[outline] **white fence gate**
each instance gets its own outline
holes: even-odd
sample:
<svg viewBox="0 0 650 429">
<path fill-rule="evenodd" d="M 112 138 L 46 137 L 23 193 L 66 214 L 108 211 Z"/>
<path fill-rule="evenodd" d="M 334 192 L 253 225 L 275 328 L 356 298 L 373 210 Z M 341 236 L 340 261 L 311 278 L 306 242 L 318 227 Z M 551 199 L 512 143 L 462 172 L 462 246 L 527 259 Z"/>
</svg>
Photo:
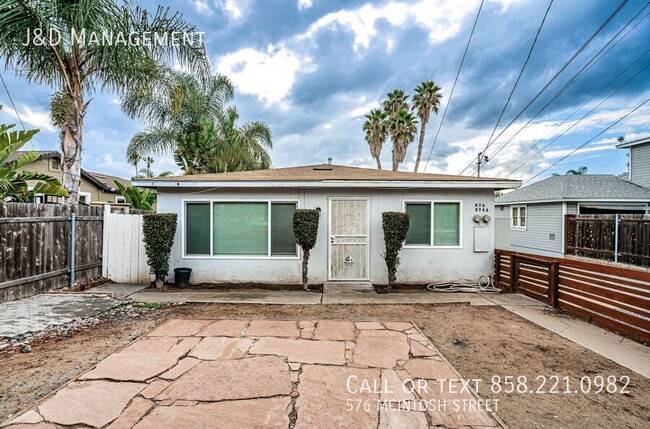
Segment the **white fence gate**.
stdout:
<svg viewBox="0 0 650 429">
<path fill-rule="evenodd" d="M 118 283 L 143 284 L 149 284 L 152 280 L 146 260 L 145 248 L 143 238 L 143 214 L 111 213 L 111 205 L 106 205 L 104 209 L 103 247 L 102 276 Z"/>
</svg>

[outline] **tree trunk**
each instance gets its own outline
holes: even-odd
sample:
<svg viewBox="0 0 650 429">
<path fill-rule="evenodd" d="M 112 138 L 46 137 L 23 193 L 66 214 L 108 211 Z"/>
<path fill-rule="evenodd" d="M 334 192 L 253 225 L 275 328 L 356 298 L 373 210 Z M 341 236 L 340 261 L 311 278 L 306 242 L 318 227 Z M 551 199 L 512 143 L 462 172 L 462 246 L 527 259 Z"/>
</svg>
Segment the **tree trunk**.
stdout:
<svg viewBox="0 0 650 429">
<path fill-rule="evenodd" d="M 308 262 L 310 254 L 310 250 L 308 249 L 303 249 L 302 274 L 302 277 L 303 289 L 307 291 L 309 290 L 308 285 Z"/>
<path fill-rule="evenodd" d="M 81 157 L 83 134 L 82 130 L 85 111 L 85 106 L 82 94 L 78 94 L 74 97 L 73 106 L 73 112 L 70 117 L 63 126 L 61 132 L 61 149 L 63 157 L 62 167 L 63 173 L 63 178 L 62 185 L 69 193 L 68 203 L 73 204 L 79 204 L 79 192 L 81 180 Z"/>
<path fill-rule="evenodd" d="M 157 289 L 159 289 L 163 288 L 164 284 L 164 276 L 155 275 L 155 285 Z"/>
<path fill-rule="evenodd" d="M 377 164 L 377 168 L 380 170 L 382 169 L 381 164 L 380 158 L 378 156 L 376 159 Z"/>
<path fill-rule="evenodd" d="M 392 152 L 392 171 L 397 171 L 399 166 L 399 156 L 398 152 L 397 143 L 393 141 Z"/>
<path fill-rule="evenodd" d="M 420 164 L 423 147 L 424 139 L 425 134 L 426 122 L 423 121 L 421 125 L 419 140 L 418 148 L 414 172 L 418 173 L 419 164 Z"/>
</svg>

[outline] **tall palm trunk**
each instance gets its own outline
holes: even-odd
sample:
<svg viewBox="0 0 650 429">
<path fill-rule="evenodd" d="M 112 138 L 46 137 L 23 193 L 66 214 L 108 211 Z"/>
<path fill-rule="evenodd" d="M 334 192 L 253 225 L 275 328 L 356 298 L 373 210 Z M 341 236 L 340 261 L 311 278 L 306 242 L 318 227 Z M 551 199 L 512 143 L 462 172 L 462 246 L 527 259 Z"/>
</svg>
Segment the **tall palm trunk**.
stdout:
<svg viewBox="0 0 650 429">
<path fill-rule="evenodd" d="M 381 162 L 379 156 L 376 159 L 377 164 L 377 168 L 380 170 L 382 169 Z"/>
<path fill-rule="evenodd" d="M 71 94 L 73 101 L 71 105 L 71 111 L 61 129 L 61 147 L 63 155 L 63 161 L 62 165 L 63 173 L 63 180 L 62 185 L 69 193 L 69 197 L 68 202 L 75 205 L 79 203 L 79 192 L 81 180 L 81 156 L 83 137 L 83 122 L 85 113 L 86 105 L 83 100 L 81 85 L 73 87 L 73 91 L 77 94 Z"/>
<path fill-rule="evenodd" d="M 423 147 L 424 139 L 425 135 L 426 123 L 425 121 L 421 121 L 421 126 L 419 140 L 418 148 L 415 166 L 414 168 L 414 172 L 418 173 L 419 164 L 420 164 Z"/>
<path fill-rule="evenodd" d="M 399 156 L 399 147 L 398 149 L 399 142 L 395 141 L 394 140 L 392 147 L 392 171 L 397 171 L 400 163 Z"/>
</svg>

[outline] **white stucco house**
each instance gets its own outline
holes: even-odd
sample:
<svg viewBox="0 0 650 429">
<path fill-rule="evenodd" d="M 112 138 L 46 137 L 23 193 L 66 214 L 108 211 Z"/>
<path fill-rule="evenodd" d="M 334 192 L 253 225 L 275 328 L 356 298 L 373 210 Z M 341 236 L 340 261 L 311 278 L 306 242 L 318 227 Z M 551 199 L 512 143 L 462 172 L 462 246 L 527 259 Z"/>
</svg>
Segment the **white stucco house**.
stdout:
<svg viewBox="0 0 650 429">
<path fill-rule="evenodd" d="M 192 282 L 236 282 L 301 283 L 301 250 L 296 246 L 292 227 L 293 211 L 297 208 L 319 208 L 321 213 L 317 244 L 311 253 L 309 267 L 310 283 L 316 284 L 328 281 L 369 281 L 376 284 L 387 284 L 387 274 L 382 255 L 384 249 L 382 211 L 405 211 L 411 214 L 411 225 L 402 255 L 397 278 L 403 283 L 427 283 L 439 281 L 475 281 L 482 275 L 492 273 L 494 242 L 494 190 L 517 188 L 521 183 L 514 180 L 389 171 L 325 164 L 266 170 L 156 178 L 136 181 L 135 186 L 157 188 L 157 212 L 178 214 L 178 227 L 170 261 L 170 275 L 177 266 L 192 268 Z"/>
</svg>

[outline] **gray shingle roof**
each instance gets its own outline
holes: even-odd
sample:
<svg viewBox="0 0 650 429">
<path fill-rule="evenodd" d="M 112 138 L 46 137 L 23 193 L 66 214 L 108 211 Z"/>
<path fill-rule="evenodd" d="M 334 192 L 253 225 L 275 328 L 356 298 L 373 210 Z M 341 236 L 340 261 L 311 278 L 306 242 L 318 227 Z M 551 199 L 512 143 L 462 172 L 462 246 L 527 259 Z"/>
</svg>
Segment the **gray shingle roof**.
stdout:
<svg viewBox="0 0 650 429">
<path fill-rule="evenodd" d="M 620 201 L 631 200 L 646 200 L 650 202 L 650 188 L 643 187 L 613 175 L 567 175 L 551 177 L 500 196 L 496 198 L 496 204 L 505 204 L 519 202 L 552 201 L 573 201 L 616 200 Z"/>
</svg>

